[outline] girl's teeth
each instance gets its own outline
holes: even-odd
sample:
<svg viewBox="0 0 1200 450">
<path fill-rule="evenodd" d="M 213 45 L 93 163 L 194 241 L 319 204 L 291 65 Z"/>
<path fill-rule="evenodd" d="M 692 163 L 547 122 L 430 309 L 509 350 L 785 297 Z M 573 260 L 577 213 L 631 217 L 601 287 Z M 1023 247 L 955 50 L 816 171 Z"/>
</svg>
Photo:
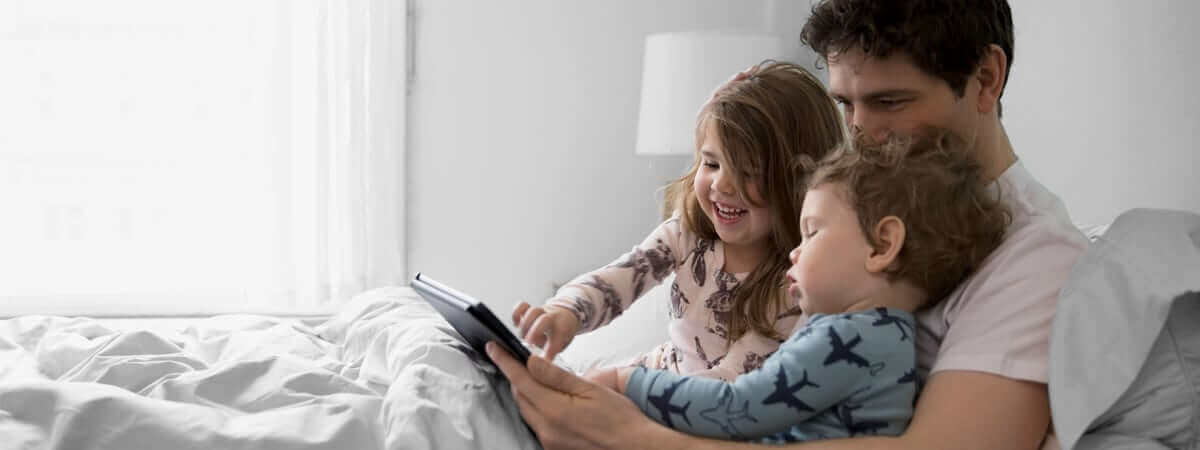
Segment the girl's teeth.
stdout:
<svg viewBox="0 0 1200 450">
<path fill-rule="evenodd" d="M 743 210 L 734 208 L 727 208 L 720 205 L 716 205 L 717 210 L 728 215 L 735 215 L 739 214 L 743 212 Z"/>
<path fill-rule="evenodd" d="M 714 203 L 714 206 L 718 215 L 725 219 L 730 220 L 735 219 L 747 211 L 741 209 L 733 208 L 728 208 L 723 206 L 719 204 Z"/>
</svg>

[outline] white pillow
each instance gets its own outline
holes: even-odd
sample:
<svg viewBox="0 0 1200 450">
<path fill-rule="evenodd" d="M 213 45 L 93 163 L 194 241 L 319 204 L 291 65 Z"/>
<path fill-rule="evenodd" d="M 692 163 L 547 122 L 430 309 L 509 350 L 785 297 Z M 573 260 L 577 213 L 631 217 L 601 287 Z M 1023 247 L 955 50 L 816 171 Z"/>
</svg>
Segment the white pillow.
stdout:
<svg viewBox="0 0 1200 450">
<path fill-rule="evenodd" d="M 1108 224 L 1101 225 L 1079 224 L 1074 224 L 1090 242 L 1094 242 L 1102 235 L 1106 232 L 1109 226 Z"/>
<path fill-rule="evenodd" d="M 1136 448 L 1153 448 L 1155 441 L 1171 448 L 1196 448 L 1200 418 L 1200 318 L 1200 216 L 1189 212 L 1135 209 L 1122 214 L 1085 252 L 1073 269 L 1061 293 L 1051 335 L 1049 389 L 1054 425 L 1062 448 L 1122 448 L 1137 441 L 1146 443 Z"/>
</svg>

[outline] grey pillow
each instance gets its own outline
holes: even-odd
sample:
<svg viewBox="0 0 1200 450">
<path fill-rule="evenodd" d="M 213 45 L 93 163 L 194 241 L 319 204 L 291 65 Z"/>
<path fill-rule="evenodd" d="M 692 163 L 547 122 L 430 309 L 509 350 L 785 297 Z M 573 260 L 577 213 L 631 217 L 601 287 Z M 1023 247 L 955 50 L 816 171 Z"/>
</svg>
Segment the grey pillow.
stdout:
<svg viewBox="0 0 1200 450">
<path fill-rule="evenodd" d="M 1187 212 L 1137 209 L 1122 214 L 1087 250 L 1074 267 L 1061 294 L 1050 340 L 1050 399 L 1057 436 L 1063 449 L 1148 448 L 1200 449 L 1200 324 L 1200 215 Z"/>
</svg>

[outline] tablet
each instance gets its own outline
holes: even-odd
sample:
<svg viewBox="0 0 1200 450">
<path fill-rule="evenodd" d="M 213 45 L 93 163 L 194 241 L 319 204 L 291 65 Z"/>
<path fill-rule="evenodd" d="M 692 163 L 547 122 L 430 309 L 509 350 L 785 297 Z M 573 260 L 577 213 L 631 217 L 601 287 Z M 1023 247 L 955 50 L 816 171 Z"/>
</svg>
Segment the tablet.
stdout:
<svg viewBox="0 0 1200 450">
<path fill-rule="evenodd" d="M 527 364 L 531 352 L 521 342 L 483 303 L 438 282 L 421 273 L 416 273 L 410 286 L 424 299 L 433 306 L 460 335 L 481 355 L 491 363 L 485 348 L 487 341 L 495 341 L 523 364 Z"/>
</svg>

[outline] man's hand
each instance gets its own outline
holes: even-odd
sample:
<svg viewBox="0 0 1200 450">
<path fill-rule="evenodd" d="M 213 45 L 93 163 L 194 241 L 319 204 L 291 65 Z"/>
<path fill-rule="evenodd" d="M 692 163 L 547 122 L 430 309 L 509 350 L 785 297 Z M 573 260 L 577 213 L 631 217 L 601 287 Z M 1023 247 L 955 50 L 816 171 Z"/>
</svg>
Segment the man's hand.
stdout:
<svg viewBox="0 0 1200 450">
<path fill-rule="evenodd" d="M 546 449 L 620 449 L 636 447 L 655 448 L 652 440 L 646 439 L 659 431 L 668 431 L 651 421 L 626 397 L 602 386 L 587 381 L 551 364 L 542 357 L 531 356 L 527 366 L 523 366 L 495 343 L 488 343 L 486 352 L 510 381 L 515 399 L 525 420 L 533 429 Z"/>
</svg>

